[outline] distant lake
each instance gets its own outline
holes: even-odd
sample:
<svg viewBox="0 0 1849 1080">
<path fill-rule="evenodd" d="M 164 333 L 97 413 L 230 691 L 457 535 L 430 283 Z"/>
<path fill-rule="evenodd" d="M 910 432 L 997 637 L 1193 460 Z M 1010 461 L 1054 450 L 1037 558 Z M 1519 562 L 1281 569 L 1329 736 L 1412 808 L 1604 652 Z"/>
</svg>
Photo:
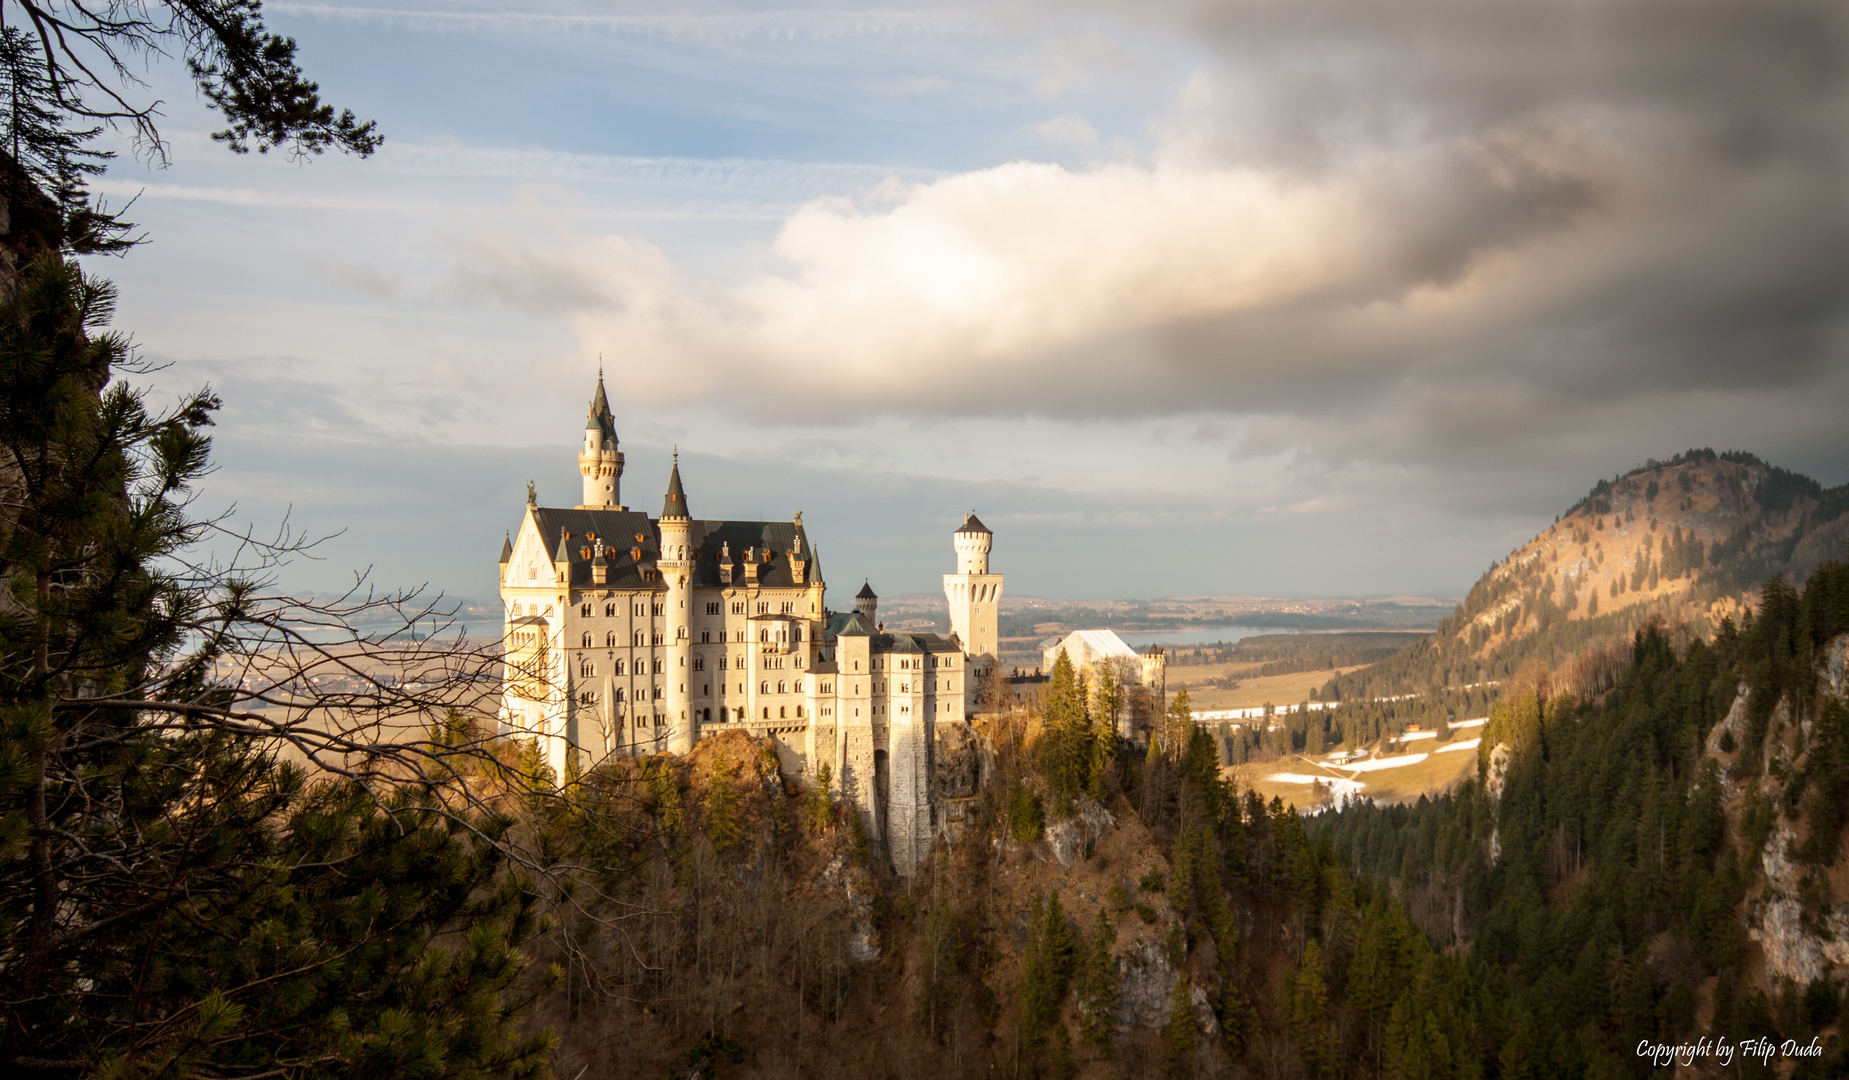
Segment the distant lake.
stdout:
<svg viewBox="0 0 1849 1080">
<path fill-rule="evenodd" d="M 1119 637 L 1132 646 L 1155 644 L 1174 645 L 1196 645 L 1220 642 L 1232 643 L 1253 636 L 1276 634 L 1298 634 L 1306 632 L 1295 628 L 1233 626 L 1157 631 L 1115 631 Z"/>
</svg>

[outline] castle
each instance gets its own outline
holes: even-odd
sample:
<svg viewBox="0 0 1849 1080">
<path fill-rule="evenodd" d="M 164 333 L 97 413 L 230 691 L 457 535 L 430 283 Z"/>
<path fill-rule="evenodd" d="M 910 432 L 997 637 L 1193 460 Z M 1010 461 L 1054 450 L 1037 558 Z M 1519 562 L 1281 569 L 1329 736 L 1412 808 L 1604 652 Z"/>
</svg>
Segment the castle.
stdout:
<svg viewBox="0 0 1849 1080">
<path fill-rule="evenodd" d="M 505 540 L 500 561 L 500 591 L 505 613 L 501 729 L 505 734 L 538 739 L 554 772 L 568 778 L 611 754 L 688 753 L 699 738 L 734 729 L 774 740 L 786 773 L 813 777 L 824 764 L 900 872 L 910 872 L 927 853 L 937 821 L 932 782 L 937 723 L 964 720 L 995 663 L 1002 575 L 988 573 L 992 533 L 971 512 L 952 536 L 958 572 L 943 575 L 952 633 L 884 633 L 872 587 L 863 585 L 852 611 L 830 612 L 822 569 L 799 514 L 777 522 L 695 519 L 675 459 L 658 519 L 620 504 L 623 456 L 600 372 L 578 455 L 584 502 L 570 509 L 538 506 L 531 484 L 522 524 Z"/>
</svg>

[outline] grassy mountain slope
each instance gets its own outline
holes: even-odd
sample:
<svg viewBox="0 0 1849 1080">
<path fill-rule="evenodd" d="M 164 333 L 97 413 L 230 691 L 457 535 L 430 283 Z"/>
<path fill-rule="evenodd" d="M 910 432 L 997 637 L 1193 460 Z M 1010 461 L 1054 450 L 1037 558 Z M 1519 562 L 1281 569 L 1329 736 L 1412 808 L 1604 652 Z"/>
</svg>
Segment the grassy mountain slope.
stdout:
<svg viewBox="0 0 1849 1080">
<path fill-rule="evenodd" d="M 1826 559 L 1841 556 L 1849 544 L 1849 484 L 1827 489 L 1816 481 L 1742 453 L 1693 450 L 1599 483 L 1545 532 L 1490 568 L 1432 638 L 1336 683 L 1343 700 L 1506 679 L 1532 659 L 1556 668 L 1626 640 L 1653 618 L 1707 632 L 1751 603 L 1760 582 L 1778 574 L 1799 583 Z"/>
</svg>

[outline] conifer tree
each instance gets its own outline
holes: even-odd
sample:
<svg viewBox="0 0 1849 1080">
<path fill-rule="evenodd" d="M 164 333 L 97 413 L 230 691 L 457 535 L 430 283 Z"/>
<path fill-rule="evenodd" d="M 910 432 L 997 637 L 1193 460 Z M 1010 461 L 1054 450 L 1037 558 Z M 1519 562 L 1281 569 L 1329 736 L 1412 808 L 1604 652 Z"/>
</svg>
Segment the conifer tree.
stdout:
<svg viewBox="0 0 1849 1080">
<path fill-rule="evenodd" d="M 1116 933 L 1108 911 L 1101 908 L 1092 934 L 1089 939 L 1078 992 L 1081 1009 L 1081 1031 L 1087 1043 L 1107 1052 L 1113 1044 L 1115 1036 L 1117 1001 L 1117 966 L 1112 951 L 1115 945 Z"/>
<path fill-rule="evenodd" d="M 505 865 L 507 819 L 455 812 L 408 766 L 395 784 L 369 783 L 357 769 L 310 784 L 301 769 L 277 763 L 260 717 L 228 709 L 233 689 L 213 682 L 213 667 L 254 619 L 250 583 L 198 572 L 187 550 L 204 529 L 184 513 L 191 487 L 207 469 L 213 396 L 200 392 L 163 417 L 119 381 L 127 342 L 103 331 L 114 294 L 52 253 L 24 272 L 0 313 L 0 441 L 7 458 L 0 526 L 0 714 L 0 1073 L 117 1076 L 543 1075 L 548 1038 L 525 1035 L 508 995 L 536 926 L 533 888 Z"/>
<path fill-rule="evenodd" d="M 1069 808 L 1071 798 L 1089 786 L 1094 740 L 1089 717 L 1084 686 L 1066 652 L 1062 648 L 1055 662 L 1044 704 L 1044 734 L 1041 741 L 1040 759 L 1055 816 L 1063 816 Z"/>
<path fill-rule="evenodd" d="M 736 789 L 736 766 L 730 763 L 724 753 L 715 756 L 711 766 L 705 805 L 707 834 L 715 853 L 723 857 L 731 854 L 738 846 L 743 836 L 738 795 Z"/>
<path fill-rule="evenodd" d="M 1198 1041 L 1197 1025 L 1192 997 L 1192 984 L 1186 971 L 1178 974 L 1170 994 L 1167 1020 L 1164 1027 L 1164 1039 L 1169 1053 L 1169 1073 L 1171 1077 L 1189 1077 L 1194 1071 Z"/>
<path fill-rule="evenodd" d="M 1301 962 L 1292 979 L 1290 1006 L 1292 1035 L 1305 1068 L 1312 1076 L 1328 1076 L 1333 1074 L 1335 1064 L 1334 1051 L 1328 1016 L 1328 994 L 1322 970 L 1322 952 L 1319 944 L 1313 938 L 1306 946 Z"/>
</svg>

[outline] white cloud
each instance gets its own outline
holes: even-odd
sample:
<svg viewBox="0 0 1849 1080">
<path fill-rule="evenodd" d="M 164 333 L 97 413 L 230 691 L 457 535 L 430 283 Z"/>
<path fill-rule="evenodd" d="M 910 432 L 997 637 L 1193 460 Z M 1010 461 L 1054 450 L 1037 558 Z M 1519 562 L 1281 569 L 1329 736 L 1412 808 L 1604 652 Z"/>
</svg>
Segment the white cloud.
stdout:
<svg viewBox="0 0 1849 1080">
<path fill-rule="evenodd" d="M 1073 113 L 1065 113 L 1034 126 L 1034 132 L 1048 141 L 1094 147 L 1099 141 L 1099 135 L 1093 126 L 1082 117 Z"/>
</svg>

